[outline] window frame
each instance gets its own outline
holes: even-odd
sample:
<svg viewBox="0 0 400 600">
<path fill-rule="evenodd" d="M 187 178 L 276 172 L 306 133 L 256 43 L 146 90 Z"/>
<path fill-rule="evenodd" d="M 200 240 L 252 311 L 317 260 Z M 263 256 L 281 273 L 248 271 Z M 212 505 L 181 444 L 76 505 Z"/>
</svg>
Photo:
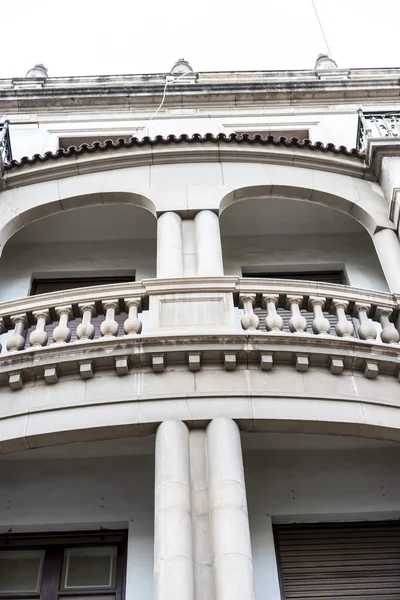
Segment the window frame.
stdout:
<svg viewBox="0 0 400 600">
<path fill-rule="evenodd" d="M 336 283 L 333 285 L 348 285 L 348 281 L 344 269 L 332 269 L 302 270 L 295 271 L 291 269 L 289 270 L 280 270 L 275 272 L 260 268 L 259 270 L 252 272 L 245 269 L 247 268 L 242 268 L 242 278 L 253 278 L 276 279 L 310 281 L 325 283 L 328 283 L 322 279 L 317 279 L 318 275 L 322 276 L 325 274 L 337 275 L 341 280 L 340 284 Z"/>
<path fill-rule="evenodd" d="M 76 597 L 84 597 L 89 599 L 101 595 L 113 595 L 116 600 L 124 600 L 126 588 L 127 536 L 127 530 L 103 530 L 98 531 L 60 532 L 25 534 L 6 534 L 0 535 L 0 550 L 45 550 L 40 592 L 0 592 L 0 600 L 9 600 L 16 599 L 31 600 L 36 599 L 43 600 L 72 599 Z M 117 546 L 116 586 L 114 590 L 99 588 L 91 591 L 84 590 L 60 591 L 64 552 L 68 548 L 97 547 L 100 546 Z"/>
<path fill-rule="evenodd" d="M 136 274 L 131 275 L 109 276 L 93 276 L 87 277 L 83 276 L 69 277 L 34 277 L 31 281 L 29 295 L 33 296 L 52 292 L 37 292 L 38 285 L 48 284 L 49 285 L 53 283 L 54 285 L 61 284 L 71 284 L 71 286 L 64 289 L 77 289 L 76 283 L 77 284 L 84 282 L 88 285 L 78 285 L 78 288 L 102 285 L 109 285 L 121 283 L 130 283 L 136 281 Z"/>
</svg>

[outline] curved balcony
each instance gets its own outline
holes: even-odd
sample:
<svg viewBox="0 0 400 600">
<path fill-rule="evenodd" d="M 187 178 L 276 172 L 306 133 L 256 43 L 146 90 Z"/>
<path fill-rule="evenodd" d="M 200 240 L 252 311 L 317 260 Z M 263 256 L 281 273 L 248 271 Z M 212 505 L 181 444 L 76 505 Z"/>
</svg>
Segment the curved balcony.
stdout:
<svg viewBox="0 0 400 600">
<path fill-rule="evenodd" d="M 139 283 L 98 286 L 51 293 L 3 303 L 0 307 L 0 319 L 5 345 L 0 361 L 0 453 L 9 453 L 30 448 L 91 440 L 99 440 L 152 434 L 163 419 L 178 418 L 196 426 L 218 416 L 227 416 L 239 421 L 243 430 L 351 435 L 400 441 L 400 420 L 398 414 L 398 376 L 400 361 L 399 332 L 395 325 L 400 310 L 400 298 L 392 294 L 365 291 L 345 286 L 290 280 L 268 280 L 230 277 L 200 278 L 189 279 L 145 280 Z M 103 320 L 94 326 L 91 320 L 98 314 Z"/>
<path fill-rule="evenodd" d="M 90 287 L 39 295 L 0 304 L 0 326 L 6 340 L 0 362 L 3 366 L 0 376 L 0 384 L 9 384 L 14 391 L 20 389 L 24 382 L 42 377 L 48 383 L 55 383 L 61 375 L 77 371 L 84 378 L 92 377 L 96 371 L 114 367 L 119 375 L 127 374 L 133 365 L 151 365 L 155 372 L 164 371 L 166 364 L 181 363 L 186 352 L 189 370 L 197 370 L 203 361 L 219 362 L 214 351 L 219 350 L 226 370 L 232 370 L 243 361 L 243 346 L 251 339 L 254 351 L 245 361 L 259 362 L 262 369 L 271 369 L 274 361 L 290 362 L 292 356 L 297 370 L 305 371 L 312 363 L 329 365 L 333 373 L 342 372 L 345 368 L 362 369 L 368 378 L 375 378 L 379 371 L 396 374 L 400 355 L 399 334 L 395 324 L 400 308 L 400 299 L 398 295 L 361 290 L 345 286 L 303 281 L 222 277 L 218 278 L 167 279 Z M 101 316 L 102 322 L 95 327 L 92 322 L 93 316 Z M 273 357 L 275 348 L 286 344 L 286 350 L 281 350 Z M 354 361 L 354 352 L 363 360 Z M 115 357 L 115 365 L 111 365 L 109 357 Z"/>
</svg>

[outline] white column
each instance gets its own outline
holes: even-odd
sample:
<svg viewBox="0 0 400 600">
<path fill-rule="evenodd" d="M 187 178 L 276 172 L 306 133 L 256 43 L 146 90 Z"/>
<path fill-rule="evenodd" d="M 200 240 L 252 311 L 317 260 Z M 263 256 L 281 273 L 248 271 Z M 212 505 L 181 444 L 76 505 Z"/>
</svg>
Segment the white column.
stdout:
<svg viewBox="0 0 400 600">
<path fill-rule="evenodd" d="M 215 584 L 216 600 L 251 600 L 255 599 L 251 546 L 240 434 L 238 427 L 234 421 L 228 418 L 216 418 L 207 426 L 207 446 L 209 481 L 209 495 Z"/>
<path fill-rule="evenodd" d="M 182 233 L 182 221 L 180 216 L 173 212 L 168 212 L 161 215 L 158 219 L 157 248 L 157 278 L 178 278 L 183 277 L 183 256 Z"/>
<path fill-rule="evenodd" d="M 192 512 L 193 550 L 195 600 L 215 600 L 214 581 L 213 562 L 210 535 L 210 522 L 209 507 L 207 455 L 206 448 L 207 442 L 205 429 L 190 430 L 190 464 L 191 486 Z"/>
<path fill-rule="evenodd" d="M 170 420 L 162 423 L 159 427 L 156 434 L 155 502 L 155 521 L 154 562 L 155 600 L 194 600 L 194 593 L 192 545 L 191 502 L 189 446 L 189 431 L 185 424 L 176 420 Z"/>
<path fill-rule="evenodd" d="M 375 233 L 372 237 L 379 260 L 391 292 L 400 293 L 400 242 L 395 231 L 386 228 Z"/>
<path fill-rule="evenodd" d="M 223 269 L 222 250 L 219 223 L 219 219 L 217 215 L 211 211 L 207 210 L 202 210 L 194 218 L 195 225 L 196 249 L 197 276 L 200 277 L 222 276 L 224 273 Z"/>
</svg>

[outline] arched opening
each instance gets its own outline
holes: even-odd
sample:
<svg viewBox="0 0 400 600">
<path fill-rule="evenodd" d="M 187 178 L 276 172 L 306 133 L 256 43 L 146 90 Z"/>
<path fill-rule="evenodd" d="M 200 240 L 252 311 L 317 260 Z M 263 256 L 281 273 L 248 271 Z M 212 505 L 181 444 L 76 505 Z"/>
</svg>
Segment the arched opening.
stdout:
<svg viewBox="0 0 400 600">
<path fill-rule="evenodd" d="M 329 207 L 307 201 L 270 196 L 252 196 L 248 194 L 248 198 L 226 204 L 220 219 L 222 246 L 225 275 L 262 278 L 310 280 L 374 290 L 389 291 L 370 235 L 360 223 L 349 215 Z M 288 321 L 291 312 L 282 310 L 282 317 Z M 309 316 L 310 326 L 313 318 L 310 312 Z M 265 314 L 258 309 L 260 318 Z M 332 323 L 336 320 L 332 314 Z M 265 319 L 260 319 L 261 325 Z"/>
<path fill-rule="evenodd" d="M 0 302 L 38 294 L 90 286 L 136 281 L 156 276 L 157 226 L 156 218 L 148 209 L 128 204 L 101 204 L 57 213 L 32 222 L 15 233 L 7 243 L 0 261 Z M 100 325 L 105 316 L 101 314 L 92 320 L 100 337 Z M 122 312 L 116 316 L 121 332 L 126 315 Z M 73 339 L 79 320 L 73 320 L 70 325 Z M 46 331 L 50 334 L 58 322 L 47 324 Z"/>
<path fill-rule="evenodd" d="M 157 226 L 155 217 L 148 211 L 140 207 L 124 204 L 105 204 L 64 211 L 37 220 L 17 231 L 8 241 L 0 261 L 0 276 L 2 283 L 0 294 L 0 301 L 22 297 L 35 293 L 35 283 L 40 282 L 40 287 L 36 285 L 37 291 L 54 291 L 49 287 L 52 279 L 56 285 L 57 280 L 72 280 L 109 279 L 123 277 L 138 281 L 144 278 L 154 277 L 156 269 L 156 236 Z M 43 286 L 45 281 L 49 282 L 48 287 Z"/>
<path fill-rule="evenodd" d="M 244 201 L 233 202 L 224 209 L 220 219 L 225 275 L 257 276 L 263 273 L 267 276 L 282 276 L 286 273 L 294 274 L 333 272 L 343 271 L 342 283 L 361 288 L 389 291 L 370 236 L 361 224 L 350 216 L 332 208 L 309 202 L 275 197 L 250 197 Z"/>
</svg>

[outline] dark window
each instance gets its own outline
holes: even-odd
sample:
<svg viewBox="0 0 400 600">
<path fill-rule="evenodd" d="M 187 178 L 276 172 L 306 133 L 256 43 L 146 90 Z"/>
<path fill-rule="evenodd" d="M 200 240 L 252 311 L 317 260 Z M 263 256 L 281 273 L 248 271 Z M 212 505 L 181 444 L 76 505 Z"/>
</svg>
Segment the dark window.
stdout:
<svg viewBox="0 0 400 600">
<path fill-rule="evenodd" d="M 35 295 L 58 291 L 91 286 L 104 285 L 116 283 L 132 282 L 135 281 L 135 275 L 129 276 L 97 277 L 56 278 L 42 279 L 34 279 L 32 282 L 30 295 Z"/>
<path fill-rule="evenodd" d="M 252 136 L 256 135 L 260 135 L 265 138 L 271 135 L 276 138 L 285 137 L 289 139 L 294 137 L 302 140 L 310 138 L 310 133 L 308 129 L 261 129 L 257 131 L 237 131 L 237 133 L 241 135 L 245 133 Z"/>
<path fill-rule="evenodd" d="M 335 284 L 344 284 L 346 283 L 343 271 L 335 271 L 309 271 L 305 272 L 301 271 L 297 272 L 296 271 L 290 272 L 257 272 L 253 273 L 247 272 L 243 272 L 243 277 L 265 278 L 280 279 L 289 279 L 309 281 L 316 281 Z"/>
<path fill-rule="evenodd" d="M 337 600 L 376 600 L 380 599 L 395 600 L 400 599 L 400 521 L 389 521 L 387 522 L 373 522 L 332 524 L 276 525 L 274 529 L 280 576 L 282 597 L 286 600 Z"/>
<path fill-rule="evenodd" d="M 126 552 L 126 532 L 80 532 L 76 534 L 51 534 L 44 536 L 35 535 L 25 536 L 12 536 L 4 535 L 0 537 L 0 599 L 5 600 L 29 599 L 34 600 L 63 600 L 69 598 L 99 600 L 123 600 L 124 596 Z"/>
</svg>

